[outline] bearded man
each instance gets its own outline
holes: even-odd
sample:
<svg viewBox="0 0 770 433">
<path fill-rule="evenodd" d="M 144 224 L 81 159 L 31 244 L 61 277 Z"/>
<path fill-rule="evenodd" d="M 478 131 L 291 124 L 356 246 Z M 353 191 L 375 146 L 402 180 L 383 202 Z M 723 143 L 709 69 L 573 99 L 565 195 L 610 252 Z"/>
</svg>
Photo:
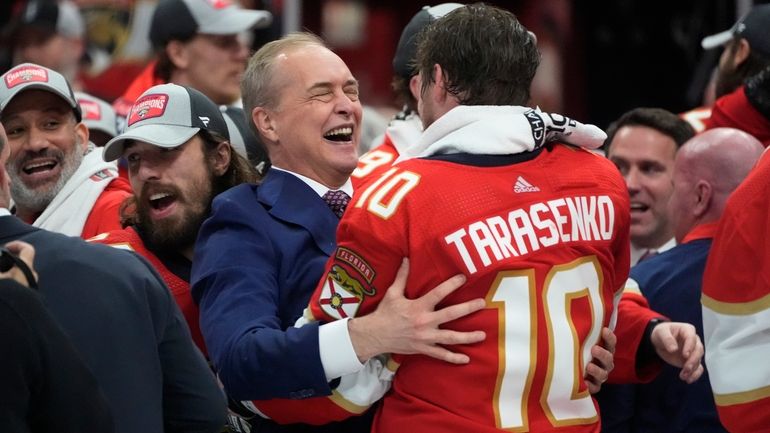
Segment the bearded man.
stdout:
<svg viewBox="0 0 770 433">
<path fill-rule="evenodd" d="M 124 203 L 121 213 L 126 228 L 103 234 L 90 240 L 136 251 L 150 261 L 166 282 L 185 316 L 195 342 L 202 351 L 206 352 L 198 324 L 198 310 L 190 295 L 189 280 L 194 244 L 200 227 L 209 214 L 211 203 L 215 195 L 237 184 L 258 181 L 258 176 L 247 160 L 231 148 L 226 123 L 218 107 L 203 94 L 194 89 L 172 84 L 153 86 L 143 94 L 132 107 L 127 120 L 127 130 L 105 145 L 104 159 L 110 161 L 123 157 L 127 160 L 129 179 L 135 194 Z"/>
</svg>

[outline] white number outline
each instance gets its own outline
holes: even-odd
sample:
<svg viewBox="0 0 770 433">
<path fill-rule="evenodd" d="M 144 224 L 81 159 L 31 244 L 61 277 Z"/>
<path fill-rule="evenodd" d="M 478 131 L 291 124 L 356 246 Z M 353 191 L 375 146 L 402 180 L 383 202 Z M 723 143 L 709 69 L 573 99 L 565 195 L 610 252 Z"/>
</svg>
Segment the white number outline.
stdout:
<svg viewBox="0 0 770 433">
<path fill-rule="evenodd" d="M 531 342 L 538 340 L 537 329 L 537 303 L 532 301 L 538 299 L 543 303 L 548 339 L 548 362 L 543 389 L 539 399 L 540 404 L 551 424 L 555 427 L 590 424 L 599 420 L 592 398 L 586 389 L 579 391 L 586 365 L 590 362 L 590 348 L 599 341 L 604 315 L 604 300 L 602 296 L 603 274 L 596 256 L 586 256 L 565 264 L 552 266 L 545 279 L 539 297 L 537 291 L 535 269 L 499 272 L 495 279 L 486 298 L 488 306 L 498 309 L 498 371 L 493 400 L 493 410 L 497 427 L 514 432 L 529 432 L 528 406 L 537 364 L 538 347 L 532 347 Z M 556 356 L 562 359 L 564 343 L 554 341 L 556 323 L 551 319 L 554 299 L 563 299 L 564 316 L 571 338 L 570 350 L 572 355 L 571 388 L 568 401 L 564 401 L 563 396 L 567 393 L 553 387 L 554 382 L 564 383 L 564 369 L 558 369 L 555 360 Z M 572 301 L 587 296 L 592 316 L 591 329 L 581 346 L 569 309 Z M 510 370 L 516 371 L 515 364 L 523 360 L 521 353 L 529 353 L 526 377 L 511 374 Z M 574 278 L 581 287 L 577 289 L 565 287 L 561 279 L 570 281 Z M 526 289 L 527 303 L 520 302 Z M 515 339 L 516 335 L 527 337 Z M 571 411 L 579 415 L 572 416 Z"/>
</svg>

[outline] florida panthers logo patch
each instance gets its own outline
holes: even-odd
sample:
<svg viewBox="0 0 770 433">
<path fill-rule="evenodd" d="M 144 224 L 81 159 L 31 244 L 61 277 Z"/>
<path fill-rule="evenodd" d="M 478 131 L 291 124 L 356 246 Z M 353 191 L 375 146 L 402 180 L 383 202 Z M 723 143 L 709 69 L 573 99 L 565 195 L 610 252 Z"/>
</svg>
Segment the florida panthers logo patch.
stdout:
<svg viewBox="0 0 770 433">
<path fill-rule="evenodd" d="M 374 290 L 365 290 L 361 283 L 357 280 L 353 278 L 340 266 L 334 265 L 328 274 L 319 300 L 319 304 L 323 312 L 329 316 L 338 319 L 342 319 L 355 316 L 366 295 L 374 295 Z"/>
</svg>

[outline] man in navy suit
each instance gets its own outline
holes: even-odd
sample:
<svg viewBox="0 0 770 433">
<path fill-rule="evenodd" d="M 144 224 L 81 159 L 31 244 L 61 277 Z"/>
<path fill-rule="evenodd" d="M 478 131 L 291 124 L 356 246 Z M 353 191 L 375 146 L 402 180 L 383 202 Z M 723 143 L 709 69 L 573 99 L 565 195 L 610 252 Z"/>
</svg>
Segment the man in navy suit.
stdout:
<svg viewBox="0 0 770 433">
<path fill-rule="evenodd" d="M 417 300 L 397 299 L 368 316 L 319 326 L 315 324 L 294 328 L 321 276 L 325 263 L 336 247 L 335 232 L 343 209 L 353 192 L 349 176 L 356 166 L 361 117 L 357 82 L 343 61 L 313 35 L 296 33 L 262 47 L 251 60 L 242 84 L 245 107 L 267 149 L 273 165 L 260 185 L 240 185 L 216 197 L 210 217 L 202 226 L 196 247 L 191 280 L 193 295 L 200 305 L 200 325 L 212 361 L 229 395 L 237 400 L 257 400 L 277 398 L 300 399 L 331 394 L 335 378 L 363 369 L 363 362 L 379 353 L 421 353 L 456 363 L 468 363 L 468 357 L 437 345 L 473 343 L 484 338 L 483 332 L 458 333 L 437 328 L 442 323 L 483 308 L 485 302 L 478 300 L 434 311 L 436 303 L 465 280 L 462 276 L 455 277 L 425 297 Z M 340 425 L 279 427 L 265 420 L 259 431 L 326 431 L 370 431 L 369 418 L 362 417 Z M 394 311 L 410 311 L 408 320 L 402 320 Z"/>
</svg>

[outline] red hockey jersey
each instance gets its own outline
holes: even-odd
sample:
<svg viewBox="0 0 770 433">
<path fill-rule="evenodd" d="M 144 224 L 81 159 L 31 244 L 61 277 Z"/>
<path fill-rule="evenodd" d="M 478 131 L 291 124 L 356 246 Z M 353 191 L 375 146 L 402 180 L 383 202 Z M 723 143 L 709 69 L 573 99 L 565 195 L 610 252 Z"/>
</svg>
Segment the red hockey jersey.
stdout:
<svg viewBox="0 0 770 433">
<path fill-rule="evenodd" d="M 770 365 L 767 359 L 770 354 L 770 225 L 770 212 L 766 200 L 770 193 L 770 157 L 764 155 L 750 174 L 729 198 L 717 230 L 709 255 L 704 275 L 702 296 L 704 336 L 709 377 L 722 424 L 731 432 L 770 432 Z"/>
<path fill-rule="evenodd" d="M 357 167 L 350 176 L 353 183 L 354 188 L 359 188 L 365 181 L 377 178 L 391 168 L 391 167 L 398 157 L 399 154 L 392 141 L 391 137 L 386 132 L 382 143 L 378 146 L 372 149 L 360 157 Z"/>
<path fill-rule="evenodd" d="M 446 306 L 480 297 L 487 298 L 487 309 L 449 324 L 445 327 L 461 331 L 484 330 L 488 337 L 482 343 L 454 348 L 468 354 L 472 363 L 460 367 L 423 356 L 393 356 L 398 371 L 378 413 L 373 431 L 387 433 L 408 430 L 428 433 L 465 431 L 488 432 L 509 429 L 532 431 L 599 432 L 597 408 L 583 381 L 584 369 L 590 359 L 590 348 L 598 341 L 601 328 L 610 322 L 614 300 L 626 281 L 629 264 L 629 200 L 623 179 L 609 161 L 590 152 L 557 144 L 529 160 L 493 166 L 480 166 L 441 158 L 404 161 L 358 193 L 337 232 L 338 249 L 328 263 L 326 273 L 309 304 L 315 319 L 325 321 L 366 314 L 374 310 L 395 276 L 402 257 L 410 257 L 411 268 L 406 296 L 416 299 L 452 275 L 463 273 L 469 278 L 464 287 L 445 299 Z M 344 409 L 357 406 L 335 395 L 331 398 Z"/>
</svg>

